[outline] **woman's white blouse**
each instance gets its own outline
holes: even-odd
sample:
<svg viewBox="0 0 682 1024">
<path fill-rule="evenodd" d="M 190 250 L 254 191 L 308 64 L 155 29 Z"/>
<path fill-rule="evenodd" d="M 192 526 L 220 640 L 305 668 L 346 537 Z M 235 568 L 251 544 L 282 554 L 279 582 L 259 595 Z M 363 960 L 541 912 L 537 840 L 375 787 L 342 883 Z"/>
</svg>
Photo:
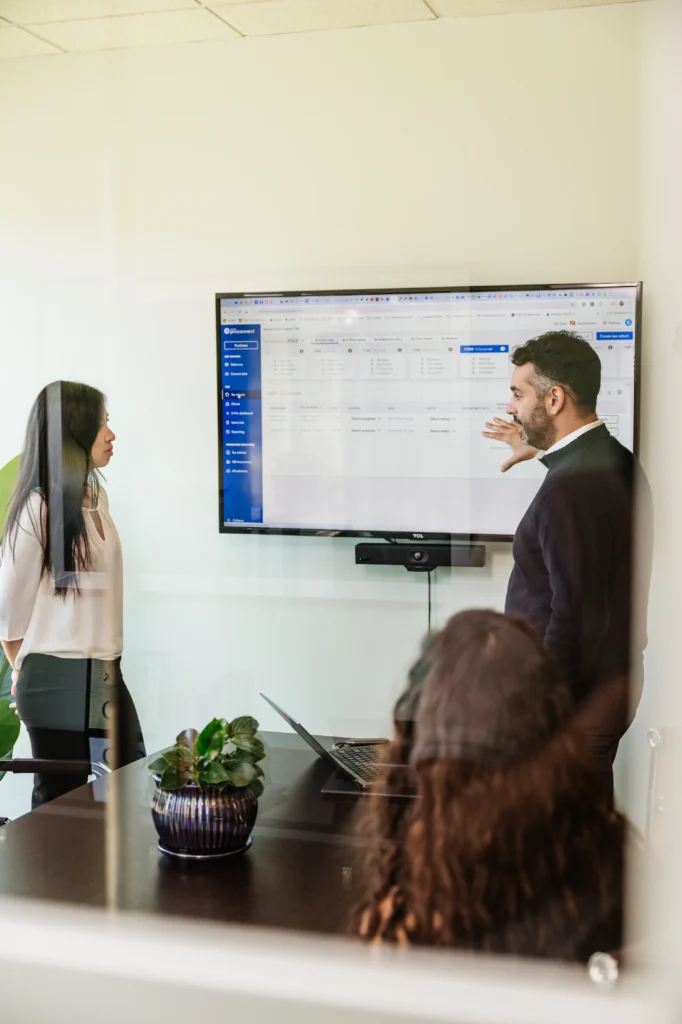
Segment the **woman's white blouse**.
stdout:
<svg viewBox="0 0 682 1024">
<path fill-rule="evenodd" d="M 54 593 L 54 578 L 50 575 L 41 576 L 42 552 L 38 531 L 44 521 L 44 500 L 38 491 L 33 492 L 19 518 L 15 544 L 5 538 L 0 555 L 0 639 L 6 641 L 24 639 L 16 662 L 18 671 L 26 655 L 36 653 L 47 654 L 63 658 L 89 658 L 113 660 L 122 654 L 122 556 L 119 536 L 109 513 L 108 499 L 104 490 L 100 489 L 97 509 L 83 509 L 92 559 L 92 571 L 77 574 L 79 592 L 71 591 L 65 598 Z M 94 517 L 95 512 L 99 513 L 105 539 L 100 538 Z"/>
</svg>

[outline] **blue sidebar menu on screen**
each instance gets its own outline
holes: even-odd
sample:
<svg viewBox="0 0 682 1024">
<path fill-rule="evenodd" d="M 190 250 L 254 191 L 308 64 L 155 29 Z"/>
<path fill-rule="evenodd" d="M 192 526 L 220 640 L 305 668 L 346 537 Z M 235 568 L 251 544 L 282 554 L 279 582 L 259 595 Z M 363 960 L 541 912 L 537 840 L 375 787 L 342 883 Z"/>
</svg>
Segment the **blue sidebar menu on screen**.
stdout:
<svg viewBox="0 0 682 1024">
<path fill-rule="evenodd" d="M 228 323 L 221 325 L 222 407 L 221 425 L 222 443 L 223 515 L 225 526 L 231 523 L 259 524 L 263 522 L 262 433 L 261 356 L 261 324 Z"/>
</svg>

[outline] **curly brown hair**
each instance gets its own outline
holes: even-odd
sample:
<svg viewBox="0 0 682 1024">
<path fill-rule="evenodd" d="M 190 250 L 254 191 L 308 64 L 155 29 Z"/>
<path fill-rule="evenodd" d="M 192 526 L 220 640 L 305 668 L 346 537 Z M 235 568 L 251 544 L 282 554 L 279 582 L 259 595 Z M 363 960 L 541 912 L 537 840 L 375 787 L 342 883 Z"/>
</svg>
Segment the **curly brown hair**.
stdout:
<svg viewBox="0 0 682 1024">
<path fill-rule="evenodd" d="M 585 754 L 581 732 L 571 717 L 568 691 L 533 628 L 523 620 L 484 610 L 457 614 L 425 649 L 411 672 L 409 686 L 395 707 L 395 738 L 385 751 L 383 785 L 363 802 L 357 827 L 367 849 L 361 875 L 361 895 L 353 916 L 352 931 L 368 939 L 584 960 L 596 949 L 615 949 L 620 945 L 623 871 L 623 819 L 613 812 Z"/>
</svg>

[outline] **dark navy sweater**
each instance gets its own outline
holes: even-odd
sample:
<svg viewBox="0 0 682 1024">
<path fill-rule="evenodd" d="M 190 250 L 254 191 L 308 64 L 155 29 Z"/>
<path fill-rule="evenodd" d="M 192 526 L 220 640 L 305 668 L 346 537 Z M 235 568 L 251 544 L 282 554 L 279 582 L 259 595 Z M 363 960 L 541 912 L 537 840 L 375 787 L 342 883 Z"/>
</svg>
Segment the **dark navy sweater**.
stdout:
<svg viewBox="0 0 682 1024">
<path fill-rule="evenodd" d="M 578 699 L 588 695 L 599 683 L 639 668 L 646 643 L 646 625 L 643 614 L 632 615 L 633 560 L 635 537 L 635 491 L 646 510 L 650 502 L 648 484 L 633 454 L 616 440 L 602 424 L 555 452 L 540 459 L 549 471 L 517 529 L 513 544 L 514 566 L 509 580 L 505 611 L 527 617 L 542 634 L 545 645 L 562 667 Z M 649 515 L 637 524 L 636 540 L 643 545 L 643 568 L 637 582 L 648 590 L 651 539 Z"/>
</svg>

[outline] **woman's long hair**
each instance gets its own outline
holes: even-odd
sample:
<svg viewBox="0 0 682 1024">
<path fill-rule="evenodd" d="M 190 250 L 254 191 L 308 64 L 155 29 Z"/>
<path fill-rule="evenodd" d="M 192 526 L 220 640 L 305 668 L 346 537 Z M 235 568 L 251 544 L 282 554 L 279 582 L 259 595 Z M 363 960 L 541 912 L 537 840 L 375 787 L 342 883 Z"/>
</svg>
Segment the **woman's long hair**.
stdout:
<svg viewBox="0 0 682 1024">
<path fill-rule="evenodd" d="M 369 939 L 585 960 L 593 951 L 588 942 L 597 922 L 616 922 L 605 929 L 614 943 L 620 939 L 623 859 L 623 820 L 613 811 L 586 758 L 581 733 L 568 719 L 569 694 L 534 630 L 523 620 L 486 611 L 471 611 L 455 616 L 427 647 L 412 670 L 408 687 L 395 708 L 395 738 L 384 754 L 386 776 L 380 791 L 364 800 L 357 825 L 366 849 L 352 931 Z M 409 796 L 406 768 L 411 765 L 417 794 Z M 496 737 L 507 753 L 495 756 Z M 515 736 L 520 737 L 518 751 L 509 752 Z M 486 720 L 495 719 L 486 734 Z M 467 743 L 467 728 L 474 725 Z"/>
<path fill-rule="evenodd" d="M 42 576 L 49 575 L 54 579 L 55 592 L 63 596 L 78 589 L 77 573 L 92 569 L 91 554 L 83 511 L 84 496 L 88 491 L 96 508 L 99 494 L 99 474 L 92 461 L 91 452 L 102 423 L 106 399 L 100 391 L 86 385 L 60 380 L 47 386 L 39 393 L 29 416 L 17 483 L 7 518 L 4 539 L 14 550 L 21 515 L 28 504 L 34 530 L 40 539 L 42 551 Z M 41 518 L 36 521 L 28 499 L 37 491 L 43 498 Z"/>
</svg>

